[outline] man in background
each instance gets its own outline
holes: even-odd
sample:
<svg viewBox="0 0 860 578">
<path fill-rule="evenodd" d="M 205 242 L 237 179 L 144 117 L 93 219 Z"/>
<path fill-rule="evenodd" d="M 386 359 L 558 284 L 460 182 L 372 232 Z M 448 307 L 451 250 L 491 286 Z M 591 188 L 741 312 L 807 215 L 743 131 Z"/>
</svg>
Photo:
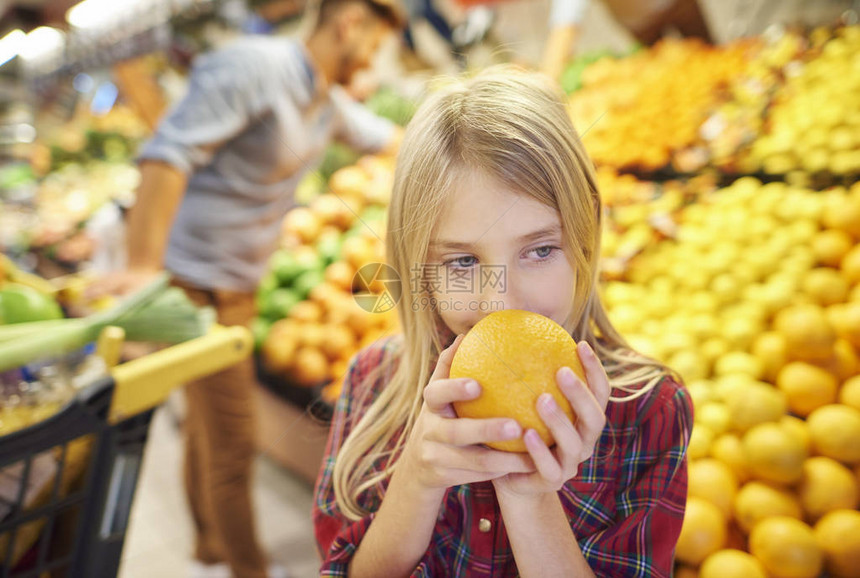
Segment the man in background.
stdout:
<svg viewBox="0 0 860 578">
<path fill-rule="evenodd" d="M 281 220 L 294 203 L 294 191 L 302 176 L 319 162 L 327 145 L 336 138 L 366 153 L 396 148 L 400 131 L 350 99 L 343 89 L 358 71 L 367 68 L 385 36 L 402 28 L 403 18 L 393 0 L 320 0 L 314 30 L 302 41 L 278 37 L 250 36 L 195 60 L 186 96 L 168 113 L 140 154 L 141 181 L 136 203 L 127 216 L 128 269 L 103 281 L 99 290 L 120 294 L 136 289 L 166 268 L 197 304 L 214 306 L 222 325 L 247 325 L 255 314 L 254 293 L 269 258 L 278 245 Z M 257 540 L 250 491 L 255 446 L 254 367 L 250 361 L 187 385 L 185 484 L 195 528 L 195 549 L 191 575 L 200 578 L 262 578 L 287 576 L 282 567 L 269 567 Z"/>
</svg>

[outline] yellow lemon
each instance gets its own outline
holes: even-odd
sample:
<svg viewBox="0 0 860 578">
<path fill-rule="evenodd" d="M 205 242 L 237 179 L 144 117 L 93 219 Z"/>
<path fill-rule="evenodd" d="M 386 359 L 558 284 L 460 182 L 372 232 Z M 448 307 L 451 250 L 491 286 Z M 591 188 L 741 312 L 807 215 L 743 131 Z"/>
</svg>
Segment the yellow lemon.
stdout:
<svg viewBox="0 0 860 578">
<path fill-rule="evenodd" d="M 688 496 L 694 496 L 705 499 L 716 505 L 727 520 L 731 515 L 733 502 L 738 489 L 738 480 L 729 466 L 714 458 L 707 458 L 692 461 L 689 465 L 688 472 Z"/>
<path fill-rule="evenodd" d="M 767 578 L 764 567 L 756 558 L 749 553 L 734 549 L 726 549 L 713 553 L 705 559 L 699 570 L 699 578 Z"/>
<path fill-rule="evenodd" d="M 676 548 L 676 558 L 682 562 L 697 566 L 709 555 L 723 548 L 727 538 L 727 522 L 717 506 L 706 500 L 696 497 L 688 497 L 685 514 Z"/>
<path fill-rule="evenodd" d="M 793 413 L 802 416 L 806 416 L 819 407 L 836 402 L 838 383 L 832 374 L 821 368 L 805 362 L 791 362 L 782 368 L 777 377 L 777 387 L 785 394 L 789 407 Z"/>
<path fill-rule="evenodd" d="M 758 481 L 750 481 L 743 485 L 739 490 L 735 498 L 733 507 L 734 515 L 739 527 L 748 534 L 758 522 L 773 516 L 788 516 L 798 519 L 802 519 L 802 509 L 798 499 L 793 493 L 786 489 Z"/>
<path fill-rule="evenodd" d="M 830 575 L 836 578 L 847 578 L 856 577 L 860 568 L 860 512 L 851 509 L 833 511 L 827 514 L 816 523 L 814 529 L 814 534 L 818 543 L 824 554 L 826 568 Z"/>
<path fill-rule="evenodd" d="M 805 460 L 803 467 L 803 474 L 799 483 L 797 490 L 801 503 L 809 519 L 814 521 L 831 511 L 841 509 L 852 509 L 858 506 L 858 487 L 857 482 L 852 471 L 833 459 L 821 456 L 817 456 Z"/>
<path fill-rule="evenodd" d="M 792 517 L 776 516 L 762 521 L 755 526 L 750 535 L 750 553 L 761 561 L 769 575 L 775 578 L 817 578 L 823 569 L 823 551 L 816 540 L 812 529 L 806 524 Z"/>
<path fill-rule="evenodd" d="M 856 464 L 860 462 L 860 410 L 842 404 L 835 404 L 822 407 L 811 413 L 807 419 L 807 423 L 815 451 L 820 454 L 837 460 L 847 464 Z"/>
</svg>

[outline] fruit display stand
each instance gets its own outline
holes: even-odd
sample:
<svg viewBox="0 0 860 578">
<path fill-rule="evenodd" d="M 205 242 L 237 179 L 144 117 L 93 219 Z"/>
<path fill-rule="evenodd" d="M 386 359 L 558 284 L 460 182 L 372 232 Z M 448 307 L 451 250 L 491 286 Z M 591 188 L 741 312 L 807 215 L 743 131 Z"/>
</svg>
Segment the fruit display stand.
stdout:
<svg viewBox="0 0 860 578">
<path fill-rule="evenodd" d="M 50 575 L 101 577 L 116 577 L 152 412 L 176 386 L 229 366 L 249 356 L 253 342 L 247 329 L 215 327 L 206 335 L 111 368 L 110 373 L 83 388 L 54 415 L 0 438 L 0 571 L 9 578 Z M 104 357 L 116 360 L 122 335 L 111 337 L 113 327 L 105 330 L 99 351 Z"/>
<path fill-rule="evenodd" d="M 708 46 L 694 40 L 666 40 L 622 58 L 602 57 L 578 71 L 570 99 L 572 116 L 595 163 L 645 175 L 689 175 L 708 167 L 729 175 L 783 176 L 798 172 L 825 180 L 825 184 L 850 182 L 860 171 L 860 145 L 855 138 L 860 131 L 857 100 L 860 89 L 855 56 L 860 46 L 860 26 L 845 26 L 804 31 L 775 29 L 765 36 L 741 39 L 720 47 Z"/>
<path fill-rule="evenodd" d="M 674 225 L 670 236 L 653 230 L 646 218 L 607 245 L 607 252 L 637 243 L 636 253 L 625 261 L 627 267 L 607 273 L 602 293 L 611 320 L 635 348 L 665 363 L 683 377 L 695 405 L 695 421 L 690 448 L 688 508 L 677 551 L 678 576 L 819 576 L 826 569 L 829 576 L 853 576 L 857 567 L 849 562 L 860 553 L 860 452 L 860 336 L 860 183 L 817 191 L 778 182 L 764 183 L 747 176 L 722 189 L 709 184 L 697 195 L 685 190 L 684 197 L 696 202 L 681 203 L 679 193 L 663 203 L 661 215 Z M 610 223 L 603 235 L 611 237 L 624 227 Z M 627 190 L 649 190 L 644 182 Z M 624 235 L 644 227 L 632 240 Z M 653 201 L 639 204 L 653 209 Z"/>
<path fill-rule="evenodd" d="M 258 316 L 253 325 L 256 348 L 260 426 L 259 446 L 261 450 L 310 482 L 315 480 L 327 435 L 327 425 L 350 359 L 358 350 L 395 331 L 394 309 L 389 307 L 370 311 L 361 307 L 354 297 L 357 292 L 380 297 L 385 291 L 384 283 L 374 277 L 378 272 L 378 263 L 384 262 L 385 211 L 392 186 L 394 165 L 392 157 L 364 157 L 355 164 L 336 171 L 328 181 L 328 191 L 312 198 L 308 206 L 294 208 L 283 222 L 282 249 L 272 256 L 269 269 L 257 292 Z M 286 435 L 292 443 L 282 443 Z"/>
</svg>

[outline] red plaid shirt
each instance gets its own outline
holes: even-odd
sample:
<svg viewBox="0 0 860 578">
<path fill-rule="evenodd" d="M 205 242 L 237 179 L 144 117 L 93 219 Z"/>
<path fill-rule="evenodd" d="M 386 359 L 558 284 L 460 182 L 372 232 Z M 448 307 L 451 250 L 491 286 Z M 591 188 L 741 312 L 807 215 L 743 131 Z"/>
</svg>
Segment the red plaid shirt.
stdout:
<svg viewBox="0 0 860 578">
<path fill-rule="evenodd" d="M 688 392 L 668 376 L 646 396 L 627 403 L 610 403 L 606 411 L 607 425 L 597 444 L 594 456 L 582 464 L 578 474 L 558 492 L 584 556 L 597 576 L 669 577 L 672 573 L 674 550 L 684 515 L 687 485 L 686 451 L 692 426 L 692 406 Z M 450 487 L 442 504 L 429 547 L 411 576 L 415 577 L 448 576 L 517 577 L 517 568 L 491 482 L 484 482 Z M 371 384 L 364 383 L 369 371 L 387 360 L 397 359 L 397 339 L 387 339 L 359 353 L 352 363 L 331 426 L 326 453 L 316 486 L 313 516 L 317 544 L 323 560 L 321 576 L 347 576 L 350 561 L 372 521 L 373 514 L 352 523 L 340 514 L 335 502 L 332 478 L 335 457 L 354 424 L 385 384 L 384 377 Z M 367 491 L 358 499 L 360 504 L 373 513 L 379 508 L 386 483 Z M 488 532 L 478 530 L 481 518 L 492 522 Z M 370 396 L 357 395 L 359 386 L 372 388 Z"/>
</svg>

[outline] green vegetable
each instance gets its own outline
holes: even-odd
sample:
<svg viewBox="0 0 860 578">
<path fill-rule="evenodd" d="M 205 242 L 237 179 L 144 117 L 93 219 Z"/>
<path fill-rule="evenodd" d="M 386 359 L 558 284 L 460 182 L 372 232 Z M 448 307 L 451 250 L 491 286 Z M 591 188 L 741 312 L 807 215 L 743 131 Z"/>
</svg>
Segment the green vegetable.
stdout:
<svg viewBox="0 0 860 578">
<path fill-rule="evenodd" d="M 272 321 L 286 317 L 289 313 L 293 306 L 302 300 L 294 290 L 283 288 L 277 288 L 268 294 L 259 298 L 257 303 L 259 314 L 264 317 Z"/>
<path fill-rule="evenodd" d="M 341 234 L 337 232 L 331 232 L 320 237 L 317 242 L 316 247 L 317 252 L 326 266 L 334 262 L 340 255 L 342 243 L 341 238 Z"/>
<path fill-rule="evenodd" d="M 60 319 L 64 316 L 61 309 L 54 298 L 30 287 L 14 283 L 4 285 L 0 292 L 0 324 L 13 324 Z"/>
<path fill-rule="evenodd" d="M 251 329 L 254 340 L 255 350 L 261 349 L 267 337 L 272 325 L 270 320 L 261 317 L 257 317 L 252 320 Z"/>
<path fill-rule="evenodd" d="M 54 321 L 46 321 L 0 326 L 0 372 L 23 366 L 38 359 L 44 359 L 66 354 L 96 340 L 102 329 L 107 326 L 117 326 L 123 328 L 129 341 L 147 341 L 163 343 L 176 343 L 204 335 L 215 321 L 214 311 L 210 308 L 196 308 L 181 289 L 166 287 L 169 279 L 168 274 L 163 274 L 147 286 L 122 301 L 112 309 L 94 314 L 82 319 L 69 319 Z"/>
<path fill-rule="evenodd" d="M 292 288 L 296 295 L 300 296 L 300 300 L 306 299 L 310 293 L 312 289 L 321 284 L 324 280 L 324 274 L 318 270 L 310 270 L 301 274 L 294 283 Z"/>
<path fill-rule="evenodd" d="M 364 102 L 366 107 L 378 115 L 388 119 L 404 127 L 410 121 L 416 110 L 417 106 L 415 102 L 403 96 L 390 86 L 382 86 Z"/>
</svg>

